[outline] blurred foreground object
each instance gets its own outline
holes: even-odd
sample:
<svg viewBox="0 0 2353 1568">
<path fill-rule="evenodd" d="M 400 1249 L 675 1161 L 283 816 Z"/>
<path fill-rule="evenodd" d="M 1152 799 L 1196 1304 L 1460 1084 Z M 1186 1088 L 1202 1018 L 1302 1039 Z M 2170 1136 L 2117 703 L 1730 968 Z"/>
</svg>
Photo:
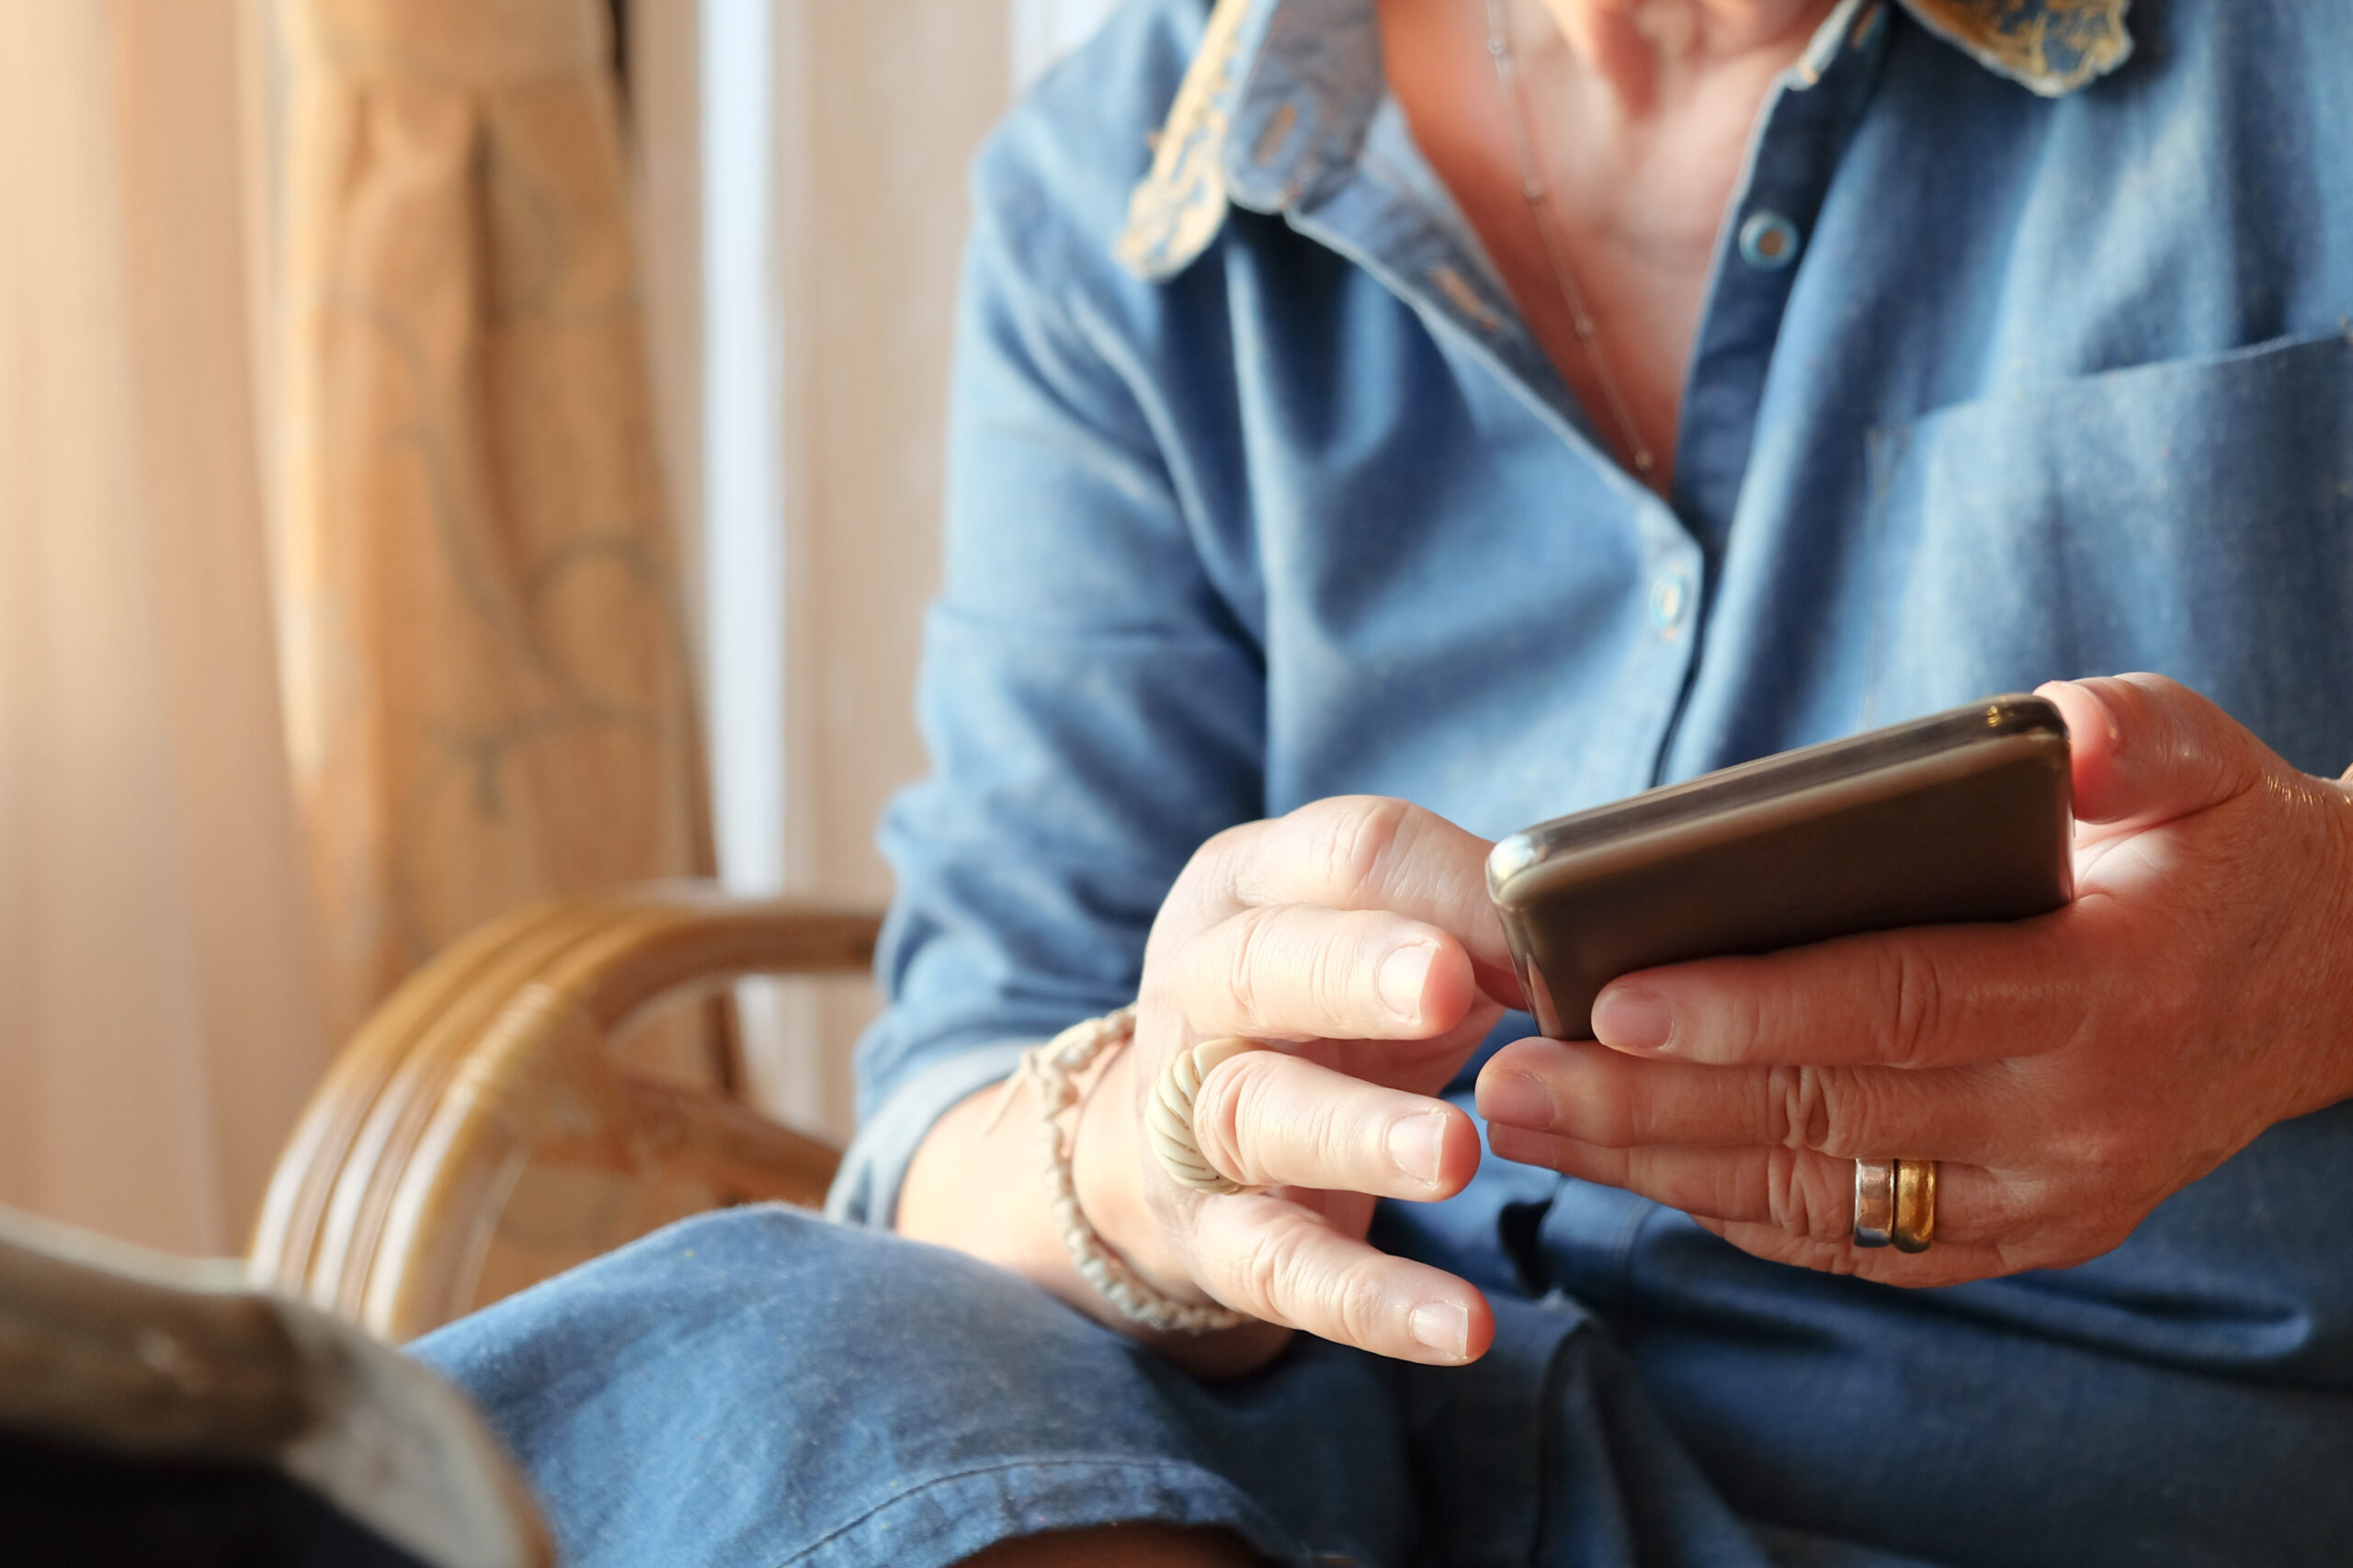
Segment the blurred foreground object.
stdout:
<svg viewBox="0 0 2353 1568">
<path fill-rule="evenodd" d="M 710 869 L 699 741 L 658 458 L 605 0 L 284 0 L 292 75 L 288 127 L 285 623 L 289 735 L 324 921 L 330 1030 L 340 1039 L 411 971 L 463 931 L 538 899 Z"/>
<path fill-rule="evenodd" d="M 0 1210 L 0 1552 L 11 1564 L 334 1564 L 337 1567 L 533 1568 L 553 1564 L 551 1547 L 516 1472 L 465 1402 L 424 1369 L 318 1312 L 247 1290 L 235 1266 L 185 1264 Z"/>
<path fill-rule="evenodd" d="M 400 1343 L 672 1221 L 719 1205 L 759 1199 L 820 1205 L 838 1158 L 833 1148 L 768 1121 L 720 1095 L 665 1085 L 623 1072 L 608 1046 L 635 1017 L 745 975 L 858 971 L 870 964 L 880 919 L 870 915 L 731 898 L 709 884 L 675 884 L 527 909 L 470 935 L 406 983 L 361 1028 L 321 1086 L 278 1165 L 252 1253 L 255 1278 Z"/>
</svg>

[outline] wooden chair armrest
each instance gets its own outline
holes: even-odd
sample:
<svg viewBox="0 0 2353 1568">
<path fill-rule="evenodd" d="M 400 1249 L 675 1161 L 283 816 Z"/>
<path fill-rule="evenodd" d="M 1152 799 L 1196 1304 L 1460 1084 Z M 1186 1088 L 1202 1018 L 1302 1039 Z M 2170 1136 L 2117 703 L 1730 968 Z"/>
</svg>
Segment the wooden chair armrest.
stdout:
<svg viewBox="0 0 2353 1568">
<path fill-rule="evenodd" d="M 360 1028 L 314 1095 L 273 1176 L 250 1257 L 256 1278 L 398 1341 L 469 1310 L 502 1217 L 527 1171 L 551 1172 L 618 1210 L 597 1221 L 605 1245 L 700 1206 L 754 1199 L 819 1202 L 839 1155 L 830 1146 L 772 1123 L 721 1096 L 645 1082 L 619 1071 L 606 1040 L 663 999 L 750 974 L 837 973 L 865 970 L 881 924 L 876 915 L 798 903 L 742 901 L 704 883 L 659 884 L 523 911 L 465 937 L 405 983 Z M 613 1198 L 626 1188 L 671 1192 L 650 1209 Z"/>
</svg>

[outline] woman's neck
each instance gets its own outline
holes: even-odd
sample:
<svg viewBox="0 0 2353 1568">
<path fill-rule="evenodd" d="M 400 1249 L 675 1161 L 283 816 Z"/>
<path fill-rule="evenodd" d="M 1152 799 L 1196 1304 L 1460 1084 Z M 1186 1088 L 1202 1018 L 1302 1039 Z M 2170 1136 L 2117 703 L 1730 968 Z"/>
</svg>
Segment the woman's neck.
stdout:
<svg viewBox="0 0 2353 1568">
<path fill-rule="evenodd" d="M 1423 151 L 1455 196 L 1545 349 L 1613 446 L 1626 448 L 1612 408 L 1624 403 L 1654 463 L 1651 483 L 1666 489 L 1679 415 L 1682 374 L 1695 338 L 1718 232 L 1759 111 L 1777 76 L 1796 62 L 1837 0 L 1505 0 L 1498 18 L 1484 0 L 1377 0 L 1388 80 Z M 1595 345 L 1583 344 L 1524 190 L 1532 171 L 1549 190 L 1558 244 L 1597 332 Z M 1507 27 L 1517 89 L 1509 102 L 1500 91 L 1490 28 Z M 1523 171 L 1515 155 L 1515 119 L 1531 142 L 1539 168 Z"/>
<path fill-rule="evenodd" d="M 1837 0 L 1503 0 L 1526 88 L 1526 110 L 1543 154 L 1546 176 L 1583 234 L 1640 264 L 1661 265 L 1676 258 L 1702 267 L 1763 102 L 1775 78 L 1795 62 Z M 1483 19 L 1489 0 L 1453 0 Z"/>
<path fill-rule="evenodd" d="M 1724 79 L 1769 78 L 1794 62 L 1837 0 L 1510 0 L 1517 26 L 1535 54 L 1553 40 L 1573 58 L 1584 76 L 1608 92 L 1623 116 L 1635 119 L 1688 106 L 1693 94 Z"/>
</svg>

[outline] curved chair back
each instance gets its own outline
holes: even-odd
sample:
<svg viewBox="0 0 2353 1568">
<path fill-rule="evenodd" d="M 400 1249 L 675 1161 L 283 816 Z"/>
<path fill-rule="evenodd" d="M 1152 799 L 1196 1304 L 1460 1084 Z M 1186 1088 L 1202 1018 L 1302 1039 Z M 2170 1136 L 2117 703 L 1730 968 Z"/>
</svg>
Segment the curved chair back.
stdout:
<svg viewBox="0 0 2353 1568">
<path fill-rule="evenodd" d="M 349 1319 L 396 1344 L 692 1212 L 748 1200 L 819 1204 L 839 1157 L 830 1145 L 779 1126 L 715 1093 L 675 1086 L 624 1071 L 608 1043 L 653 1009 L 749 974 L 841 974 L 868 967 L 880 923 L 874 915 L 801 903 L 740 901 L 702 884 L 665 884 L 520 912 L 469 936 L 409 980 L 362 1027 L 316 1092 L 274 1175 L 250 1256 L 256 1279 Z"/>
</svg>

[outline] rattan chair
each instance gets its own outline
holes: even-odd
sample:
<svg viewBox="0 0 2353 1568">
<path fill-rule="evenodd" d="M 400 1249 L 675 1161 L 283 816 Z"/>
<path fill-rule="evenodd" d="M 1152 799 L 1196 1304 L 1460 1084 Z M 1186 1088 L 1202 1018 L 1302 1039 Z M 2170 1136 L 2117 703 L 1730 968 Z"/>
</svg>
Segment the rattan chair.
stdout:
<svg viewBox="0 0 2353 1568">
<path fill-rule="evenodd" d="M 702 884 L 665 884 L 527 910 L 486 926 L 448 949 L 392 994 L 357 1033 L 314 1096 L 273 1176 L 251 1255 L 256 1278 L 400 1343 L 688 1214 L 746 1200 L 818 1204 L 838 1160 L 837 1150 L 745 1109 L 728 1090 L 683 1087 L 627 1070 L 610 1044 L 647 1014 L 746 975 L 847 973 L 868 967 L 880 923 L 874 915 L 802 903 L 744 902 Z"/>
</svg>

